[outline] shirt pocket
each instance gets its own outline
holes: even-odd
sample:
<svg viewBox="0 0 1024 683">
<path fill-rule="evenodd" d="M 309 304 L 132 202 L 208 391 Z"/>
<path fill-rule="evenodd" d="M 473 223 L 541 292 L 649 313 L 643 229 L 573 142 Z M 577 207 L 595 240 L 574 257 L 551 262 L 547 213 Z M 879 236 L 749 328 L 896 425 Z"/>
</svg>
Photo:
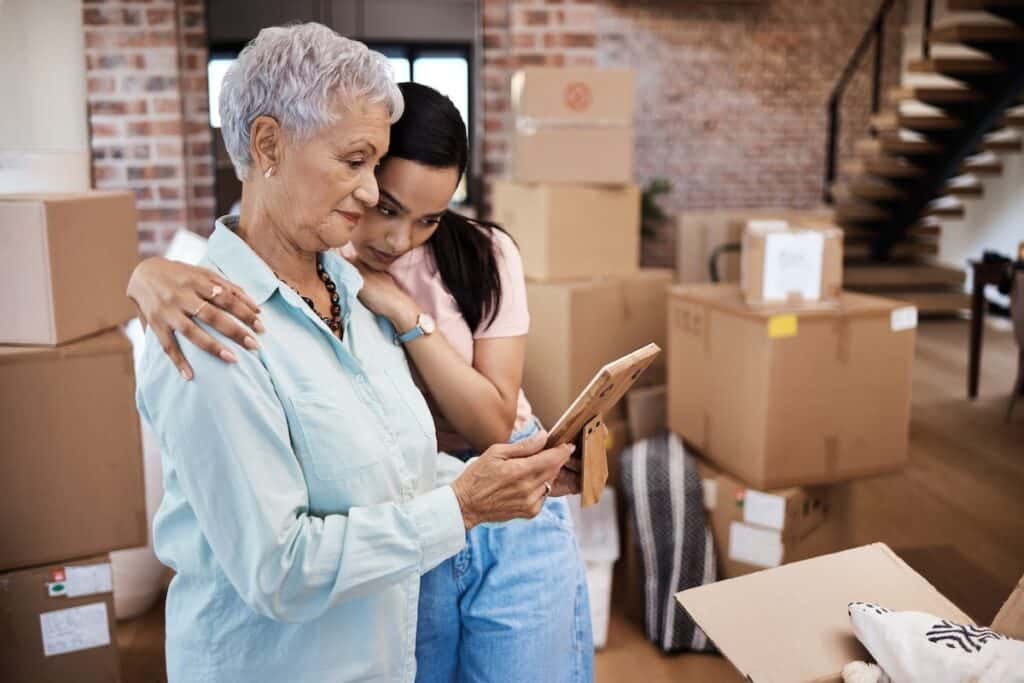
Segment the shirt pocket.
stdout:
<svg viewBox="0 0 1024 683">
<path fill-rule="evenodd" d="M 413 381 L 410 368 L 404 366 L 398 369 L 387 369 L 384 374 L 400 401 L 401 406 L 407 414 L 412 416 L 424 436 L 436 445 L 436 431 L 433 417 L 423 394 Z"/>
<path fill-rule="evenodd" d="M 314 476 L 320 480 L 333 481 L 363 473 L 381 463 L 381 452 L 363 434 L 361 439 L 358 433 L 367 431 L 365 423 L 360 430 L 359 418 L 343 408 L 330 398 L 319 394 L 305 393 L 290 398 L 297 421 L 300 459 L 311 464 Z"/>
</svg>

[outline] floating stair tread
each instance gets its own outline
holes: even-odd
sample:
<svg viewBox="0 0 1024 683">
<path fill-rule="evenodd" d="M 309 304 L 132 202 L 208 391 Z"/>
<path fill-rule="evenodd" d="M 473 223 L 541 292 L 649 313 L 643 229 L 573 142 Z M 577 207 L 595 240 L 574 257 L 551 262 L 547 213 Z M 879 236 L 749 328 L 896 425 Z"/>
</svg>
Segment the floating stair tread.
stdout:
<svg viewBox="0 0 1024 683">
<path fill-rule="evenodd" d="M 866 155 L 855 160 L 848 168 L 852 171 L 851 175 L 859 174 L 855 172 L 860 168 L 860 175 L 874 175 L 883 177 L 906 178 L 918 177 L 925 174 L 925 169 L 919 166 L 914 165 L 902 159 L 887 155 Z"/>
<path fill-rule="evenodd" d="M 982 149 L 986 151 L 1019 151 L 1023 148 L 1021 135 L 1011 129 L 1005 129 L 985 135 L 982 145 Z"/>
<path fill-rule="evenodd" d="M 843 200 L 836 203 L 835 210 L 836 216 L 841 220 L 864 221 L 876 221 L 887 220 L 891 218 L 891 214 L 877 206 L 867 201 L 847 200 Z"/>
<path fill-rule="evenodd" d="M 871 116 L 871 125 L 877 132 L 886 132 L 904 129 L 922 131 L 932 131 L 955 130 L 962 126 L 962 122 L 955 118 L 942 114 L 922 113 L 886 112 Z"/>
<path fill-rule="evenodd" d="M 965 214 L 965 208 L 962 202 L 955 197 L 948 196 L 944 196 L 931 201 L 927 206 L 924 213 L 930 216 L 953 218 L 962 218 Z"/>
<path fill-rule="evenodd" d="M 965 87 L 942 86 L 936 85 L 915 85 L 911 86 L 901 86 L 893 88 L 888 91 L 889 100 L 893 102 L 916 101 L 927 103 L 936 103 L 951 104 L 983 101 L 987 97 L 984 93 Z"/>
<path fill-rule="evenodd" d="M 878 289 L 898 287 L 962 287 L 967 276 L 963 270 L 937 264 L 907 264 L 893 263 L 879 264 L 869 263 L 867 264 L 849 264 L 844 269 L 844 285 L 852 289 Z"/>
<path fill-rule="evenodd" d="M 967 57 L 948 57 L 934 56 L 930 59 L 919 59 L 911 60 L 907 66 L 907 71 L 911 73 L 918 73 L 941 74 L 953 76 L 960 75 L 992 75 L 1006 72 L 1008 67 L 1001 62 L 992 59 Z"/>
<path fill-rule="evenodd" d="M 1014 42 L 1024 40 L 1024 29 L 1011 24 L 963 23 L 933 28 L 930 34 L 930 40 L 936 42 L 983 43 L 999 43 Z"/>
<path fill-rule="evenodd" d="M 903 190 L 896 186 L 874 178 L 862 176 L 851 180 L 835 183 L 832 189 L 833 196 L 837 199 L 854 199 L 859 198 L 863 199 L 892 200 L 904 199 L 907 195 Z"/>
<path fill-rule="evenodd" d="M 969 156 L 961 166 L 962 173 L 970 173 L 976 175 L 998 175 L 1002 173 L 1003 169 L 1003 161 L 990 152 L 985 152 L 980 154 Z"/>
<path fill-rule="evenodd" d="M 859 242 L 868 241 L 875 238 L 878 234 L 878 230 L 862 225 L 850 225 L 842 227 L 844 234 L 844 240 L 848 242 Z M 919 240 L 925 240 L 941 236 L 941 226 L 938 224 L 928 224 L 919 222 L 911 226 L 906 233 L 908 238 Z"/>
<path fill-rule="evenodd" d="M 951 179 L 946 183 L 945 190 L 947 194 L 963 197 L 979 197 L 984 195 L 984 187 L 980 180 L 976 177 L 972 175 L 961 175 Z"/>
<path fill-rule="evenodd" d="M 948 0 L 947 5 L 947 9 L 951 11 L 983 11 L 991 9 L 1015 8 L 1020 9 L 1024 9 L 1024 0 Z"/>
<path fill-rule="evenodd" d="M 939 251 L 939 244 L 934 241 L 917 241 L 913 242 L 901 242 L 892 246 L 890 250 L 890 257 L 896 259 L 909 259 L 924 256 L 936 256 Z M 844 255 L 847 260 L 854 261 L 866 261 L 871 258 L 871 245 L 867 243 L 862 244 L 854 243 L 844 243 Z"/>
</svg>

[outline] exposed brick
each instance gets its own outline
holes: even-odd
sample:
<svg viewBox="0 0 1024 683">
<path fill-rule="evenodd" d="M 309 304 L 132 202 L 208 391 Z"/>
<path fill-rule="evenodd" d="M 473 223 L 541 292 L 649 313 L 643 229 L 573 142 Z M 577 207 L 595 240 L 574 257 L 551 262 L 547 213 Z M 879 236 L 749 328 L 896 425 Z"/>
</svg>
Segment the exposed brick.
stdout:
<svg viewBox="0 0 1024 683">
<path fill-rule="evenodd" d="M 150 9 L 146 11 L 147 23 L 152 27 L 161 26 L 165 24 L 172 24 L 174 19 L 174 13 L 173 9 Z"/>
<path fill-rule="evenodd" d="M 89 94 L 101 94 L 114 93 L 116 86 L 116 82 L 114 78 L 108 77 L 87 77 L 87 90 Z"/>
<path fill-rule="evenodd" d="M 528 10 L 523 12 L 523 17 L 524 21 L 527 26 L 547 26 L 549 19 L 549 13 L 544 10 Z"/>
<path fill-rule="evenodd" d="M 97 187 L 130 189 L 135 193 L 140 215 L 140 254 L 160 253 L 173 233 L 188 222 L 209 231 L 215 209 L 212 167 L 212 147 L 207 113 L 205 12 L 203 0 L 85 0 L 82 12 L 86 46 L 90 127 L 93 139 L 94 176 Z"/>
</svg>

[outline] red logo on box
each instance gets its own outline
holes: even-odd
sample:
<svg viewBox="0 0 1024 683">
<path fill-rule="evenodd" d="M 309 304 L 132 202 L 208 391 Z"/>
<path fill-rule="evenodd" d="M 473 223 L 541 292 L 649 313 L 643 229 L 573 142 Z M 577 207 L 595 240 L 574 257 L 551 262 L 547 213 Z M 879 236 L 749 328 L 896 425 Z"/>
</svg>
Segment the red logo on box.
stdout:
<svg viewBox="0 0 1024 683">
<path fill-rule="evenodd" d="M 54 582 L 66 582 L 66 577 L 64 569 L 56 569 L 51 572 L 51 580 Z"/>
<path fill-rule="evenodd" d="M 582 111 L 588 108 L 592 102 L 592 94 L 591 90 L 587 84 L 582 82 L 574 82 L 567 85 L 565 89 L 565 102 L 569 109 L 576 111 Z"/>
</svg>

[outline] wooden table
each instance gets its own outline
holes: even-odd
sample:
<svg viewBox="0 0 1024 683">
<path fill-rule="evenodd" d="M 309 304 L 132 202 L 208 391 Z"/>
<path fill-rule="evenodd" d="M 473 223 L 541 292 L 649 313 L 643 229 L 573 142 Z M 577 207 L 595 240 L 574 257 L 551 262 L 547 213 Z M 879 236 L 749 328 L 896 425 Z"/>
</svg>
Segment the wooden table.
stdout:
<svg viewBox="0 0 1024 683">
<path fill-rule="evenodd" d="M 980 361 L 983 336 L 983 325 L 986 303 L 984 292 L 986 285 L 994 285 L 999 283 L 1005 275 L 1007 264 L 1003 262 L 972 261 L 969 262 L 972 270 L 972 299 L 968 375 L 968 398 L 972 400 L 976 398 L 978 393 Z"/>
</svg>

